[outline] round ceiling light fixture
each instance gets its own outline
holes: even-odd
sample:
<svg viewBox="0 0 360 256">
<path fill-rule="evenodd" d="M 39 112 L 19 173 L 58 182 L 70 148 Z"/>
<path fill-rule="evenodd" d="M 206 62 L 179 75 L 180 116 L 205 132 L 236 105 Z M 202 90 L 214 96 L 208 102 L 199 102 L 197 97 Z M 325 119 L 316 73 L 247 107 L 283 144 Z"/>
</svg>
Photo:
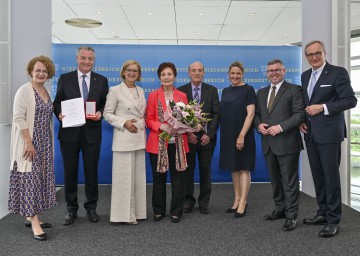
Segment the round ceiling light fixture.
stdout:
<svg viewBox="0 0 360 256">
<path fill-rule="evenodd" d="M 65 23 L 72 26 L 83 28 L 94 28 L 99 27 L 103 24 L 99 21 L 91 19 L 79 18 L 72 18 L 74 19 L 69 19 L 65 20 Z"/>
</svg>

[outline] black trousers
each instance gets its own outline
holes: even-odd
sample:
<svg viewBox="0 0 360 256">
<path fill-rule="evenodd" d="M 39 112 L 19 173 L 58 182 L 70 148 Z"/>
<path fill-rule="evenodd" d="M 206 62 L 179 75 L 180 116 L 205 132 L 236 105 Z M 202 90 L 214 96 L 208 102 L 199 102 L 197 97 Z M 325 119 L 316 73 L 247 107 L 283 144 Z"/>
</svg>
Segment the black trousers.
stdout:
<svg viewBox="0 0 360 256">
<path fill-rule="evenodd" d="M 171 216 L 182 217 L 185 199 L 185 171 L 176 171 L 175 153 L 176 154 L 175 144 L 169 144 L 168 147 L 169 167 L 171 184 L 172 194 L 170 206 L 170 212 Z M 167 173 L 163 173 L 157 172 L 157 164 L 158 154 L 149 153 L 149 156 L 152 168 L 153 178 L 153 183 L 152 202 L 153 210 L 155 215 L 165 215 L 166 211 L 166 185 Z"/>
<path fill-rule="evenodd" d="M 68 211 L 76 212 L 79 208 L 77 194 L 78 189 L 77 185 L 78 181 L 79 159 L 79 155 L 81 150 L 84 165 L 85 187 L 85 195 L 86 199 L 84 203 L 84 208 L 87 210 L 95 210 L 97 206 L 98 196 L 98 164 L 100 153 L 100 147 L 101 143 L 88 143 L 84 137 L 81 141 L 75 142 L 68 142 L 60 141 L 60 147 L 63 160 L 65 180 L 64 188 L 65 192 L 65 199 Z"/>
<path fill-rule="evenodd" d="M 189 143 L 190 152 L 188 154 L 188 167 L 185 174 L 186 178 L 186 184 L 185 205 L 194 206 L 196 202 L 194 195 L 194 172 L 196 165 L 196 154 L 198 157 L 199 172 L 200 182 L 200 192 L 198 198 L 198 203 L 199 207 L 208 207 L 210 199 L 211 191 L 211 161 L 214 149 L 213 147 L 211 148 L 202 146 L 200 141 L 201 137 L 198 137 L 198 144 L 193 144 Z"/>
<path fill-rule="evenodd" d="M 337 224 L 340 222 L 342 214 L 341 202 L 341 188 L 339 168 L 341 156 L 341 142 L 336 143 L 320 144 L 315 141 L 311 135 L 309 139 L 306 143 L 307 151 L 310 165 L 315 188 L 317 202 L 319 207 L 317 211 L 317 215 L 326 216 L 327 218 L 327 222 L 331 224 Z"/>
<path fill-rule="evenodd" d="M 268 153 L 264 156 L 268 167 L 273 191 L 273 199 L 275 206 L 275 211 L 281 211 L 285 213 L 287 218 L 297 218 L 299 203 L 300 199 L 298 170 L 299 158 L 300 153 L 296 153 L 287 155 L 277 155 L 273 153 L 271 148 Z"/>
</svg>

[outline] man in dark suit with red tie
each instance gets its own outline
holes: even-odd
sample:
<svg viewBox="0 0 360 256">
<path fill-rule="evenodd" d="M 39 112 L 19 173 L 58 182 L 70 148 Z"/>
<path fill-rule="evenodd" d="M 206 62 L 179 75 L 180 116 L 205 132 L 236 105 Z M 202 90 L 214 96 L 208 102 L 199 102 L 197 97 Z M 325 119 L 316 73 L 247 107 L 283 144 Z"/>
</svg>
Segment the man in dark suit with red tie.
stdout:
<svg viewBox="0 0 360 256">
<path fill-rule="evenodd" d="M 100 154 L 100 149 L 102 137 L 102 115 L 105 104 L 108 91 L 108 82 L 107 78 L 92 71 L 95 60 L 95 52 L 93 48 L 89 46 L 83 46 L 78 48 L 76 58 L 78 65 L 78 70 L 71 72 L 62 74 L 58 80 L 57 91 L 54 102 L 54 112 L 61 124 L 59 130 L 58 136 L 64 167 L 65 182 L 64 186 L 67 211 L 63 225 L 71 225 L 77 217 L 77 212 L 79 207 L 77 197 L 77 189 L 79 159 L 79 155 L 81 150 L 84 165 L 85 187 L 85 193 L 86 199 L 84 206 L 87 212 L 88 219 L 92 222 L 98 222 L 99 218 L 96 211 L 98 196 L 98 162 Z M 83 96 L 84 102 L 91 101 L 95 102 L 96 106 L 96 111 L 95 116 L 90 119 L 86 119 L 86 123 L 82 126 L 77 127 L 63 128 L 61 122 L 66 116 L 62 115 L 61 106 L 61 102 L 71 99 L 79 98 Z"/>
<path fill-rule="evenodd" d="M 179 87 L 178 89 L 186 94 L 188 101 L 194 100 L 204 105 L 202 107 L 203 112 L 210 114 L 206 117 L 212 119 L 207 124 L 204 130 L 194 133 L 188 134 L 190 152 L 188 154 L 188 167 L 186 171 L 186 190 L 184 212 L 189 213 L 191 212 L 196 202 L 194 195 L 194 172 L 196 161 L 196 153 L 198 157 L 200 182 L 200 193 L 198 199 L 199 211 L 204 214 L 209 214 L 209 204 L 211 192 L 211 161 L 215 145 L 216 145 L 216 136 L 219 123 L 220 108 L 217 88 L 211 85 L 202 82 L 204 74 L 204 68 L 201 62 L 194 62 L 188 67 L 189 76 L 192 82 Z"/>
<path fill-rule="evenodd" d="M 305 141 L 316 193 L 317 201 L 319 208 L 315 216 L 311 218 L 305 218 L 302 223 L 310 225 L 326 225 L 319 233 L 319 237 L 331 237 L 337 234 L 339 229 L 338 225 L 341 219 L 341 189 L 339 169 L 341 154 L 341 143 L 346 135 L 346 128 L 344 116 L 344 111 L 356 107 L 357 101 L 354 92 L 352 88 L 348 72 L 342 67 L 332 65 L 325 61 L 326 50 L 323 42 L 316 40 L 308 43 L 304 48 L 304 52 L 307 59 L 312 68 L 306 71 L 302 74 L 301 79 L 306 108 L 307 117 L 305 123 L 301 124 L 300 129 L 304 134 Z"/>
</svg>

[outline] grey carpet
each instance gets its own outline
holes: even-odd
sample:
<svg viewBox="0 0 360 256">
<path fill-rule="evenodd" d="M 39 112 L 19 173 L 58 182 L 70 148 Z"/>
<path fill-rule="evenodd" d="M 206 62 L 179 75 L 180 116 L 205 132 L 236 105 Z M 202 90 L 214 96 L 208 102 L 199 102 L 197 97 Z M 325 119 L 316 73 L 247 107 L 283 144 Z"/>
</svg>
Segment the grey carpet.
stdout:
<svg viewBox="0 0 360 256">
<path fill-rule="evenodd" d="M 323 226 L 307 226 L 302 224 L 302 218 L 313 216 L 317 208 L 315 199 L 301 193 L 300 209 L 297 227 L 293 232 L 285 232 L 281 230 L 284 220 L 272 221 L 263 221 L 263 215 L 273 210 L 270 184 L 252 184 L 248 200 L 248 213 L 244 218 L 234 219 L 232 214 L 225 213 L 225 209 L 231 206 L 233 198 L 232 184 L 214 184 L 210 208 L 210 214 L 204 215 L 199 212 L 197 206 L 190 214 L 185 214 L 178 224 L 171 223 L 169 214 L 159 223 L 152 222 L 151 195 L 152 186 L 148 184 L 148 220 L 142 221 L 137 225 L 114 225 L 109 223 L 110 197 L 111 186 L 100 186 L 98 210 L 101 219 L 99 223 L 91 223 L 87 220 L 83 207 L 79 209 L 78 218 L 72 226 L 61 226 L 65 212 L 64 198 L 62 188 L 58 193 L 58 206 L 54 209 L 41 216 L 43 220 L 53 224 L 53 228 L 45 230 L 49 236 L 49 240 L 42 242 L 34 240 L 31 235 L 31 229 L 24 226 L 22 217 L 15 215 L 8 215 L 0 220 L 0 255 L 158 255 L 307 255 L 360 255 L 360 213 L 346 206 L 343 207 L 343 217 L 340 227 L 340 233 L 336 237 L 327 239 L 319 238 L 318 233 Z M 80 186 L 79 193 L 79 201 L 83 203 L 84 195 L 84 189 Z M 171 194 L 168 186 L 168 201 Z"/>
</svg>

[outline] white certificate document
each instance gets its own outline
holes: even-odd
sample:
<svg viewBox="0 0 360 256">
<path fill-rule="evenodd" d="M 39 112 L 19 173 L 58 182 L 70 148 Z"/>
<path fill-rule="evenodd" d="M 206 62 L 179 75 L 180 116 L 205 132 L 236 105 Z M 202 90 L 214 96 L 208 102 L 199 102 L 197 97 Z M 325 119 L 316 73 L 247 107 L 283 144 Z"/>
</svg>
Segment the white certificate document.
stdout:
<svg viewBox="0 0 360 256">
<path fill-rule="evenodd" d="M 66 116 L 62 119 L 62 127 L 64 128 L 71 127 L 75 127 L 84 125 L 86 121 L 85 120 L 84 101 L 82 97 L 81 98 L 77 98 L 63 101 L 61 103 L 61 107 L 62 115 Z"/>
</svg>

